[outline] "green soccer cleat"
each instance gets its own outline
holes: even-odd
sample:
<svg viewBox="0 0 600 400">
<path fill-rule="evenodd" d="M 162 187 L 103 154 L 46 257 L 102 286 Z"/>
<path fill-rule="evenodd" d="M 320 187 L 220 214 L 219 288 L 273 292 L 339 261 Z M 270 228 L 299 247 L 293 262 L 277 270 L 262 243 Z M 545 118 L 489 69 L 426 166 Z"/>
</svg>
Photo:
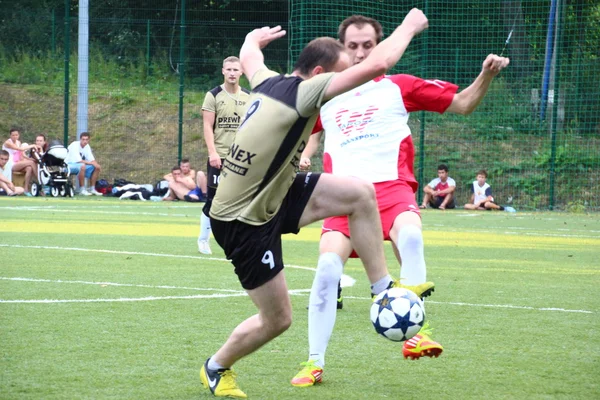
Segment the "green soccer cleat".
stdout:
<svg viewBox="0 0 600 400">
<path fill-rule="evenodd" d="M 200 379 L 204 387 L 208 388 L 216 397 L 247 398 L 247 395 L 238 387 L 236 380 L 236 374 L 230 369 L 220 369 L 216 371 L 213 371 L 207 368 L 208 360 L 207 360 L 200 370 Z"/>
<path fill-rule="evenodd" d="M 343 298 L 341 294 L 342 290 L 341 286 L 341 282 L 342 281 L 338 282 L 337 302 L 337 306 L 336 304 L 338 310 L 343 309 Z"/>
<path fill-rule="evenodd" d="M 320 367 L 314 364 L 314 360 L 310 360 L 301 364 L 303 367 L 296 375 L 291 381 L 292 386 L 299 387 L 305 387 L 314 386 L 316 383 L 320 383 L 322 380 L 323 369 Z"/>
</svg>

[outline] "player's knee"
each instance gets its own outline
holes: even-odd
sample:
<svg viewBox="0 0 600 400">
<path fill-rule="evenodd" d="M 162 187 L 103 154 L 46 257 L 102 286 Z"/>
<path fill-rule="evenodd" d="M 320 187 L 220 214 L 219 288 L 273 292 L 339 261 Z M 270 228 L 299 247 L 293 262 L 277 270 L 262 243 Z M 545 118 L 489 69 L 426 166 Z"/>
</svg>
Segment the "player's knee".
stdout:
<svg viewBox="0 0 600 400">
<path fill-rule="evenodd" d="M 331 252 L 323 253 L 319 258 L 317 268 L 316 277 L 320 283 L 327 286 L 331 286 L 335 285 L 336 287 L 341 277 L 343 270 L 343 264 L 341 259 L 339 255 L 335 253 Z"/>
<path fill-rule="evenodd" d="M 375 191 L 373 184 L 369 182 L 360 180 L 359 182 L 358 179 L 356 183 L 357 187 L 357 198 L 356 203 L 361 207 L 376 207 L 377 203 Z"/>
<path fill-rule="evenodd" d="M 398 241 L 398 246 L 404 246 L 415 249 L 422 248 L 424 243 L 421 229 L 417 226 L 413 225 L 405 225 L 399 230 Z"/>
<path fill-rule="evenodd" d="M 267 321 L 265 328 L 269 331 L 272 337 L 278 336 L 284 332 L 289 329 L 292 323 L 292 313 L 290 309 L 283 312 L 279 313 L 276 318 L 272 318 L 271 320 Z"/>
</svg>

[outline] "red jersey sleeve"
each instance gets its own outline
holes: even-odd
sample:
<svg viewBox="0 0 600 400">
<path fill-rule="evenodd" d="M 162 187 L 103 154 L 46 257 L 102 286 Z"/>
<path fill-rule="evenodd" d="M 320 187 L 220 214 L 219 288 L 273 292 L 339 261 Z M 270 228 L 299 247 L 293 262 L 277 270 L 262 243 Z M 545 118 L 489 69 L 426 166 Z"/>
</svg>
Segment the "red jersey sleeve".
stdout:
<svg viewBox="0 0 600 400">
<path fill-rule="evenodd" d="M 319 115 L 312 130 L 311 135 L 323 131 L 323 128 L 321 120 L 320 115 Z"/>
<path fill-rule="evenodd" d="M 390 79 L 400 88 L 402 96 L 407 112 L 424 111 L 428 111 L 441 113 L 445 112 L 452 102 L 459 87 L 455 84 L 439 80 L 425 80 L 414 76 L 402 74 L 390 76 Z"/>
</svg>

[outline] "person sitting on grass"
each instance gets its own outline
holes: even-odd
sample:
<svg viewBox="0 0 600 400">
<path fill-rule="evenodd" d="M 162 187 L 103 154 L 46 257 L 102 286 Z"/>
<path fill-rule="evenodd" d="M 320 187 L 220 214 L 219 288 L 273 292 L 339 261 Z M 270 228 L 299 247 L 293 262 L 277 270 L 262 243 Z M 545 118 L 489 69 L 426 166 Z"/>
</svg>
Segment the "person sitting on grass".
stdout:
<svg viewBox="0 0 600 400">
<path fill-rule="evenodd" d="M 192 202 L 196 202 L 205 201 L 207 189 L 207 181 L 206 174 L 202 171 L 197 172 L 191 168 L 189 159 L 185 158 L 180 160 L 179 166 L 181 173 L 180 182 L 185 182 L 196 181 L 196 184 L 194 188 L 189 190 L 182 196 L 176 196 L 177 199 Z M 174 181 L 173 173 L 171 172 L 163 177 L 163 179 L 169 182 L 169 189 Z M 170 195 L 174 192 L 170 190 L 169 195 L 173 201 L 175 199 Z M 190 185 L 186 184 L 183 186 L 189 187 Z"/>
<path fill-rule="evenodd" d="M 19 195 L 24 193 L 24 188 L 15 186 L 10 179 L 8 179 L 5 173 L 6 164 L 8 163 L 10 155 L 8 151 L 4 150 L 0 150 L 0 196 L 5 196 L 3 195 L 12 196 Z"/>
<path fill-rule="evenodd" d="M 423 188 L 425 195 L 422 203 L 420 207 L 421 209 L 425 209 L 428 205 L 434 208 L 442 210 L 455 208 L 454 193 L 456 188 L 456 184 L 454 180 L 448 176 L 448 166 L 444 164 L 440 164 L 437 171 L 438 177 L 433 180 Z"/>
<path fill-rule="evenodd" d="M 180 166 L 174 166 L 171 171 L 169 185 L 169 193 L 161 199 L 165 201 L 184 200 L 190 202 L 196 202 L 203 201 L 205 196 L 201 189 L 191 176 L 183 176 L 182 170 Z"/>
<path fill-rule="evenodd" d="M 472 183 L 471 190 L 472 193 L 470 202 L 464 205 L 464 209 L 475 210 L 498 210 L 503 211 L 505 208 L 495 203 L 492 194 L 491 186 L 486 182 L 487 174 L 486 170 L 482 169 L 477 173 L 476 180 Z"/>
<path fill-rule="evenodd" d="M 26 196 L 33 196 L 29 192 L 31 181 L 34 180 L 38 173 L 38 167 L 36 162 L 24 156 L 24 152 L 31 149 L 36 149 L 36 145 L 31 145 L 25 144 L 20 141 L 20 133 L 18 129 L 12 128 L 9 133 L 10 135 L 8 139 L 2 144 L 2 150 L 8 151 L 9 157 L 9 161 L 3 169 L 5 170 L 5 177 L 11 181 L 12 181 L 12 173 L 17 172 L 23 173 L 24 177 L 24 187 Z"/>
</svg>

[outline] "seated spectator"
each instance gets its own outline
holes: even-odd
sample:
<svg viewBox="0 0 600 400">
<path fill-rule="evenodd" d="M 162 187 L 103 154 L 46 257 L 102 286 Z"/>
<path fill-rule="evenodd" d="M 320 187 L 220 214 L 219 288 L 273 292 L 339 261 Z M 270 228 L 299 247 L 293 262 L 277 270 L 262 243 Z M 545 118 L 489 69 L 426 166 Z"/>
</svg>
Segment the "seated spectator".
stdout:
<svg viewBox="0 0 600 400">
<path fill-rule="evenodd" d="M 444 164 L 440 164 L 437 171 L 438 177 L 434 179 L 428 184 L 424 188 L 425 195 L 420 208 L 424 209 L 429 205 L 434 208 L 442 210 L 455 208 L 454 193 L 456 188 L 456 184 L 454 180 L 448 176 L 448 166 Z"/>
<path fill-rule="evenodd" d="M 80 188 L 78 194 L 86 196 L 95 195 L 102 196 L 102 194 L 95 189 L 96 182 L 101 171 L 101 167 L 95 159 L 89 144 L 90 140 L 90 135 L 87 131 L 80 134 L 80 140 L 72 142 L 68 147 L 68 155 L 65 161 L 67 163 L 72 174 L 76 174 L 78 178 Z M 89 178 L 89 191 L 85 185 L 85 178 Z"/>
<path fill-rule="evenodd" d="M 37 163 L 33 160 L 23 156 L 23 152 L 37 147 L 34 145 L 29 145 L 21 143 L 20 138 L 20 133 L 18 129 L 12 128 L 10 131 L 10 136 L 3 144 L 2 149 L 9 153 L 9 161 L 4 168 L 6 172 L 6 176 L 12 183 L 12 172 L 23 172 L 25 181 L 24 186 L 26 196 L 31 196 L 30 192 L 29 192 L 32 179 L 36 178 L 38 171 Z"/>
<path fill-rule="evenodd" d="M 181 170 L 182 177 L 187 178 L 191 178 L 193 181 L 196 177 L 196 172 L 193 168 L 192 170 L 189 159 L 185 158 L 180 161 L 179 166 Z M 163 177 L 163 179 L 168 180 L 166 181 L 173 182 L 173 177 L 171 172 Z"/>
<path fill-rule="evenodd" d="M 21 187 L 17 187 L 13 184 L 11 180 L 6 177 L 6 172 L 5 168 L 9 160 L 10 156 L 9 152 L 5 150 L 0 150 L 0 197 L 5 195 L 10 196 L 19 195 L 24 193 L 24 189 Z"/>
<path fill-rule="evenodd" d="M 193 169 L 191 167 L 189 159 L 185 158 L 180 161 L 179 166 L 181 173 L 181 178 L 184 179 L 188 182 L 187 178 L 196 181 L 196 187 L 182 198 L 177 195 L 177 199 L 193 202 L 205 201 L 207 188 L 207 181 L 206 174 L 202 171 L 197 172 Z M 169 182 L 169 189 L 174 180 L 172 172 L 162 177 Z M 173 190 L 168 194 L 172 197 Z M 174 198 L 170 199 L 174 201 Z"/>
<path fill-rule="evenodd" d="M 476 179 L 471 186 L 472 195 L 471 196 L 470 202 L 464 205 L 464 209 L 475 210 L 504 210 L 504 207 L 497 205 L 494 201 L 490 185 L 486 183 L 487 175 L 486 170 L 480 170 L 477 174 Z"/>
<path fill-rule="evenodd" d="M 191 176 L 184 177 L 180 166 L 174 166 L 170 174 L 165 176 L 165 180 L 170 175 L 169 188 L 169 193 L 161 200 L 165 201 L 182 200 L 194 202 L 204 201 L 205 195 L 201 189 Z"/>
</svg>

